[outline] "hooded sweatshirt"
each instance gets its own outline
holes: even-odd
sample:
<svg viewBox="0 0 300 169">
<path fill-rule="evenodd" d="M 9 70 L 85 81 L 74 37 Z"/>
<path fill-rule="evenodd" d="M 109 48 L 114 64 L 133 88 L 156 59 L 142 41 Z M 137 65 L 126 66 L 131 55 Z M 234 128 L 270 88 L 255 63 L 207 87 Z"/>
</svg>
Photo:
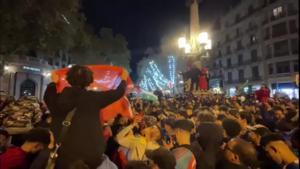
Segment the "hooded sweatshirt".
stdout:
<svg viewBox="0 0 300 169">
<path fill-rule="evenodd" d="M 218 157 L 217 157 L 220 150 L 220 147 L 222 143 L 223 137 L 223 129 L 219 126 L 216 124 L 208 122 L 204 123 L 201 123 L 198 128 L 197 130 L 198 138 L 197 138 L 199 143 L 202 148 L 202 151 L 203 155 L 201 156 L 201 160 L 199 168 L 202 169 L 216 169 L 216 166 Z"/>
<path fill-rule="evenodd" d="M 120 99 L 125 94 L 126 86 L 126 82 L 122 81 L 118 88 L 114 90 L 102 92 L 90 91 L 76 87 L 69 87 L 64 89 L 63 92 L 58 94 L 56 90 L 56 85 L 53 83 L 49 84 L 45 93 L 44 100 L 53 116 L 53 123 L 50 125 L 56 139 L 58 138 L 62 128 L 62 123 L 68 113 L 76 107 L 75 115 L 73 116 L 72 123 L 67 133 L 64 138 L 57 162 L 57 168 L 63 168 L 67 169 L 74 161 L 83 160 L 90 168 L 96 168 L 101 162 L 101 157 L 105 150 L 105 141 L 103 135 L 102 123 L 100 122 L 99 111 L 103 108 Z"/>
</svg>

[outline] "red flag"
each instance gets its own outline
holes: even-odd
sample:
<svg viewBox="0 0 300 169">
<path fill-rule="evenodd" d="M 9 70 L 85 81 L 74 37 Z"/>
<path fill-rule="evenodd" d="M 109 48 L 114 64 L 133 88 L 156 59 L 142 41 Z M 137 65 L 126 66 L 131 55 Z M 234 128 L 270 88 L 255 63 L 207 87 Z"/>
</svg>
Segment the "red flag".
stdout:
<svg viewBox="0 0 300 169">
<path fill-rule="evenodd" d="M 103 65 L 90 65 L 86 67 L 88 67 L 93 71 L 94 77 L 94 81 L 89 87 L 90 89 L 100 91 L 106 91 L 111 90 L 117 88 L 121 80 L 121 75 L 124 70 L 123 68 L 115 66 Z M 126 97 L 125 95 L 123 98 L 101 110 L 100 115 L 102 122 L 106 122 L 111 119 L 115 117 L 119 114 L 130 118 L 133 116 L 131 108 L 130 103 Z M 66 75 L 69 69 L 70 68 L 64 68 L 66 69 L 62 69 L 54 71 L 53 70 L 53 74 L 57 75 L 59 79 L 59 80 L 57 84 L 57 88 L 58 92 L 62 92 L 65 87 L 70 86 L 67 81 L 66 79 Z M 130 77 L 128 77 L 127 82 L 127 89 L 133 89 L 134 85 Z"/>
</svg>

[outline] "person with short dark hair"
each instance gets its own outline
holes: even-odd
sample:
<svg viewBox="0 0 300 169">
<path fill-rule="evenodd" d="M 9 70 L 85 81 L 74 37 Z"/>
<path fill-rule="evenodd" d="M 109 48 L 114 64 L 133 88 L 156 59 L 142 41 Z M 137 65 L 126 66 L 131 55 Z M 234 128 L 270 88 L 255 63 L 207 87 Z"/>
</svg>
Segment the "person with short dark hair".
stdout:
<svg viewBox="0 0 300 169">
<path fill-rule="evenodd" d="M 172 136 L 174 131 L 173 130 L 175 123 L 176 120 L 174 119 L 168 118 L 170 119 L 165 119 L 161 121 L 161 128 L 163 128 L 163 129 L 166 133 L 164 134 L 169 134 L 167 135 Z"/>
<path fill-rule="evenodd" d="M 35 128 L 37 129 L 33 129 L 26 134 L 25 137 L 25 143 L 20 147 L 14 147 L 7 149 L 7 151 L 1 155 L 0 156 L 0 168 L 3 169 L 27 169 L 30 167 L 30 163 L 28 160 L 29 155 L 31 154 L 35 154 L 44 149 L 47 148 L 50 143 L 50 131 L 46 129 L 40 128 Z"/>
<path fill-rule="evenodd" d="M 198 115 L 198 121 L 200 124 L 206 122 L 215 122 L 216 120 L 216 118 L 211 111 L 202 111 L 204 112 L 200 112 Z"/>
<path fill-rule="evenodd" d="M 298 128 L 297 128 L 292 132 L 291 137 L 291 142 L 294 149 L 299 150 L 300 146 L 300 140 L 299 142 L 300 134 L 300 129 Z"/>
<path fill-rule="evenodd" d="M 236 119 L 240 118 L 240 114 L 239 110 L 235 109 L 231 109 L 230 111 L 229 109 L 228 115 L 232 117 L 233 118 L 238 118 Z"/>
<path fill-rule="evenodd" d="M 131 161 L 126 165 L 125 169 L 152 169 L 152 165 L 148 162 L 144 161 Z"/>
<path fill-rule="evenodd" d="M 261 145 L 272 159 L 272 160 L 278 164 L 283 166 L 282 169 L 299 169 L 299 159 L 293 152 L 290 148 L 288 144 L 287 144 L 282 136 L 278 134 L 272 133 L 271 134 L 265 135 L 261 140 Z"/>
<path fill-rule="evenodd" d="M 224 165 L 224 169 L 246 169 L 250 167 L 258 167 L 257 153 L 255 147 L 250 143 L 244 140 L 239 138 L 235 138 L 235 139 L 230 140 L 227 144 L 224 151 L 225 155 L 225 157 L 228 163 L 225 164 L 227 165 Z"/>
<path fill-rule="evenodd" d="M 189 166 L 197 167 L 197 161 L 199 161 L 199 159 L 201 148 L 199 148 L 197 144 L 192 144 L 191 135 L 193 128 L 194 130 L 194 125 L 191 121 L 183 119 L 184 120 L 177 120 L 175 123 L 174 128 L 177 146 L 178 147 L 173 148 L 172 152 L 174 155 L 177 161 L 176 168 L 181 169 L 187 168 Z"/>
<path fill-rule="evenodd" d="M 243 123 L 246 127 L 250 125 L 253 125 L 254 121 L 254 119 L 251 113 L 249 112 L 244 111 L 240 112 L 240 118 L 243 122 Z"/>
<path fill-rule="evenodd" d="M 271 168 L 274 169 L 278 169 L 278 165 L 269 159 L 269 158 L 261 145 L 261 138 L 266 135 L 270 134 L 271 132 L 268 128 L 262 125 L 256 125 L 252 127 L 251 127 L 245 136 L 245 139 L 250 142 L 253 143 L 257 151 L 258 157 L 259 162 L 260 160 L 260 168 L 263 169 L 267 169 Z"/>
<path fill-rule="evenodd" d="M 186 109 L 182 108 L 180 108 L 176 115 L 176 119 L 179 119 L 177 120 L 182 119 L 188 119 L 188 115 Z"/>
<path fill-rule="evenodd" d="M 227 114 L 229 110 L 228 106 L 223 105 L 221 106 L 220 106 L 219 110 L 220 114 Z"/>
<path fill-rule="evenodd" d="M 4 129 L 0 129 L 0 155 L 6 151 L 8 144 L 10 136 L 10 134 Z"/>
<path fill-rule="evenodd" d="M 128 77 L 128 72 L 124 69 L 121 77 L 122 81 L 116 89 L 108 91 L 93 91 L 87 90 L 88 86 L 93 82 L 93 72 L 87 67 L 78 65 L 74 65 L 67 73 L 67 80 L 72 87 L 66 87 L 61 93 L 57 93 L 56 83 L 58 83 L 58 79 L 55 75 L 53 78 L 54 83 L 49 84 L 45 93 L 44 100 L 48 107 L 53 118 L 51 125 L 51 130 L 53 131 L 55 138 L 58 138 L 62 127 L 62 123 L 69 112 L 76 109 L 75 115 L 72 120 L 72 123 L 64 140 L 57 161 L 57 167 L 60 168 L 68 169 L 72 163 L 82 159 L 90 168 L 95 168 L 101 164 L 101 157 L 105 150 L 106 145 L 103 134 L 103 128 L 99 117 L 99 113 L 101 109 L 109 105 L 123 97 L 125 93 L 127 85 L 126 84 L 126 80 Z"/>
<path fill-rule="evenodd" d="M 155 117 L 146 115 L 144 116 L 136 116 L 134 119 L 132 124 L 124 128 L 120 131 L 118 133 L 115 138 L 115 139 L 118 143 L 118 144 L 127 149 L 128 149 L 128 153 L 126 155 L 127 160 L 131 161 L 132 160 L 146 160 L 145 152 L 148 150 L 154 150 L 159 148 L 161 146 L 157 143 L 161 138 L 161 134 L 160 129 L 157 125 L 157 120 Z M 140 132 L 134 132 L 134 128 L 139 128 Z"/>
<path fill-rule="evenodd" d="M 176 160 L 173 154 L 167 149 L 163 148 L 159 148 L 159 149 L 151 151 L 147 151 L 146 154 L 147 158 L 153 161 L 154 165 L 156 165 L 157 168 L 162 169 L 175 169 L 176 164 Z"/>
<path fill-rule="evenodd" d="M 294 127 L 294 125 L 287 119 L 283 108 L 279 106 L 274 106 L 272 110 L 275 116 L 276 120 L 276 129 L 283 132 L 287 132 L 291 131 Z"/>
<path fill-rule="evenodd" d="M 199 143 L 202 149 L 200 155 L 200 159 L 197 163 L 198 168 L 202 169 L 217 169 L 216 166 L 218 159 L 218 153 L 220 152 L 220 148 L 222 144 L 223 140 L 223 134 L 224 132 L 221 126 L 211 122 L 204 122 L 199 125 L 197 129 L 197 140 Z"/>
<path fill-rule="evenodd" d="M 260 146 L 261 138 L 266 135 L 272 132 L 267 128 L 267 127 L 259 125 L 255 125 L 257 126 L 254 126 L 248 131 L 247 136 L 248 140 L 252 142 L 255 146 Z"/>
<path fill-rule="evenodd" d="M 227 134 L 228 139 L 233 138 L 239 136 L 242 129 L 240 124 L 237 120 L 229 118 L 227 118 L 223 120 L 222 125 L 225 130 L 226 136 Z"/>
</svg>

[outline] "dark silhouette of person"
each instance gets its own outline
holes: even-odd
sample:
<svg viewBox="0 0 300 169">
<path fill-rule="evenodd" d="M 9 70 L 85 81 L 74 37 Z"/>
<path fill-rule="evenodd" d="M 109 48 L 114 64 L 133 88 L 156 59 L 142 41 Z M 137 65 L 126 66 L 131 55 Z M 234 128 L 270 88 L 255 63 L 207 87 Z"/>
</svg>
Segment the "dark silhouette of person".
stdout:
<svg viewBox="0 0 300 169">
<path fill-rule="evenodd" d="M 97 168 L 101 163 L 102 154 L 104 153 L 106 145 L 104 140 L 102 124 L 101 124 L 99 116 L 99 111 L 103 108 L 120 99 L 125 94 L 126 86 L 126 82 L 123 80 L 117 89 L 109 91 L 100 92 L 96 91 L 89 91 L 86 89 L 93 81 L 93 72 L 87 67 L 76 65 L 69 70 L 67 74 L 67 80 L 72 87 L 66 87 L 61 93 L 57 93 L 56 84 L 54 83 L 50 83 L 47 88 L 45 93 L 44 100 L 48 107 L 53 117 L 53 121 L 51 125 L 51 129 L 53 132 L 56 139 L 58 138 L 62 128 L 62 123 L 69 112 L 76 108 L 75 114 L 72 120 L 72 123 L 63 141 L 56 164 L 56 168 L 67 169 L 73 164 L 82 161 L 91 168 Z M 127 79 L 128 75 L 127 71 L 123 71 L 122 79 Z"/>
</svg>

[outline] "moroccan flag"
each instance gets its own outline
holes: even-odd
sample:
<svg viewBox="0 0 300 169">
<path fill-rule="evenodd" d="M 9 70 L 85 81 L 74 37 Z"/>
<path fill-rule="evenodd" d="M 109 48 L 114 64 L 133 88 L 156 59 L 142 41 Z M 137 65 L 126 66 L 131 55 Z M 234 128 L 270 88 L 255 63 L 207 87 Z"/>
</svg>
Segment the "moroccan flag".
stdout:
<svg viewBox="0 0 300 169">
<path fill-rule="evenodd" d="M 101 91 L 106 91 L 110 90 L 115 89 L 117 88 L 121 81 L 121 75 L 124 70 L 123 68 L 115 66 L 103 65 L 90 65 L 86 66 L 88 67 L 92 70 L 94 78 L 94 81 L 89 87 L 90 90 Z M 124 97 L 101 110 L 100 114 L 100 118 L 102 122 L 106 122 L 111 119 L 115 117 L 119 114 L 130 118 L 133 116 L 131 108 L 130 103 L 126 97 L 125 95 Z M 62 92 L 64 88 L 70 86 L 67 81 L 66 79 L 66 75 L 69 69 L 70 68 L 66 68 L 64 69 L 56 70 L 52 72 L 53 74 L 59 78 L 59 80 L 57 84 L 57 88 L 58 92 Z M 127 90 L 130 90 L 134 88 L 133 82 L 132 81 L 130 77 L 128 77 L 127 82 Z"/>
</svg>

